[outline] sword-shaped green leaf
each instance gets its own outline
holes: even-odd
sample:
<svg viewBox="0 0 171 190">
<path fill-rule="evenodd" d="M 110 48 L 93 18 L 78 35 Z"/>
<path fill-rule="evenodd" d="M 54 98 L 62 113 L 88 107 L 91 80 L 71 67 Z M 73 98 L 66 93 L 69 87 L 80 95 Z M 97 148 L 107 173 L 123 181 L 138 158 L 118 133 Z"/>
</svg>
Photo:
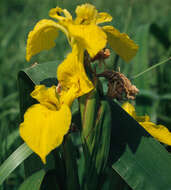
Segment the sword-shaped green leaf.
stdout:
<svg viewBox="0 0 171 190">
<path fill-rule="evenodd" d="M 112 131 L 110 151 L 110 163 L 115 171 L 130 185 L 132 189 L 137 190 L 171 190 L 171 156 L 162 145 L 150 136 L 137 122 L 131 117 L 118 105 L 114 102 L 110 102 L 112 113 Z"/>
<path fill-rule="evenodd" d="M 40 190 L 40 187 L 44 177 L 46 173 L 45 170 L 43 170 L 43 169 L 35 173 L 26 179 L 20 186 L 18 190 L 32 190 L 30 189 L 35 190 Z"/>
</svg>

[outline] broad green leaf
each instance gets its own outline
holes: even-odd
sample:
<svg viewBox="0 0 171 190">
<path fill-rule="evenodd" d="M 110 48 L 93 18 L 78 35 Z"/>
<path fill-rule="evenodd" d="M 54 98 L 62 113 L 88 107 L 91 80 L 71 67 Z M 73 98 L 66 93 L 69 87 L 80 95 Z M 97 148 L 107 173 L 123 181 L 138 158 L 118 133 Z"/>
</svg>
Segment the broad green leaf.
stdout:
<svg viewBox="0 0 171 190">
<path fill-rule="evenodd" d="M 14 171 L 18 166 L 19 165 L 27 158 L 32 154 L 32 151 L 24 142 L 20 147 L 15 150 L 4 162 L 0 167 L 0 186 L 4 181 L 4 180 L 8 177 L 10 173 Z"/>
<path fill-rule="evenodd" d="M 113 117 L 112 118 L 112 133 L 110 151 L 110 163 L 112 167 L 129 185 L 132 189 L 137 190 L 160 190 L 162 189 L 167 190 L 171 190 L 171 156 L 162 145 L 150 136 L 137 122 L 131 117 L 119 106 L 114 102 L 110 102 Z"/>
<path fill-rule="evenodd" d="M 46 173 L 45 170 L 41 169 L 43 170 L 41 170 L 35 173 L 26 179 L 20 186 L 18 190 L 32 190 L 30 189 L 35 190 L 39 190 L 44 177 Z"/>
<path fill-rule="evenodd" d="M 36 64 L 36 63 L 30 67 L 20 72 L 24 72 L 31 80 L 34 84 L 44 84 L 51 85 L 55 82 L 56 84 L 56 73 L 57 67 L 60 63 L 60 61 L 53 61 L 44 63 L 38 64 Z M 20 73 L 19 76 L 20 78 Z"/>
<path fill-rule="evenodd" d="M 1 156 L 5 154 L 5 151 L 4 151 L 6 147 L 6 151 L 8 151 L 13 144 L 19 137 L 19 132 L 18 128 L 16 129 L 4 139 L 2 143 L 2 147 L 4 147 L 4 148 L 3 150 L 2 148 Z"/>
<path fill-rule="evenodd" d="M 106 168 L 105 175 L 103 177 L 102 181 L 104 181 L 101 187 L 102 190 L 132 190 L 128 185 L 121 177 L 116 171 L 111 168 Z"/>
</svg>

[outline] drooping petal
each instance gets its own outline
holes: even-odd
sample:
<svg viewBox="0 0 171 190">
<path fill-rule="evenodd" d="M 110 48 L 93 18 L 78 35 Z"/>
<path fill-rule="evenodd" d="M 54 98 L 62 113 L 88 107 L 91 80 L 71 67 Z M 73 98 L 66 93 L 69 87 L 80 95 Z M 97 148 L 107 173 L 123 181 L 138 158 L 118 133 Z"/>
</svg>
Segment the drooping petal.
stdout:
<svg viewBox="0 0 171 190">
<path fill-rule="evenodd" d="M 97 17 L 98 13 L 95 7 L 96 6 L 94 6 L 90 4 L 87 3 L 79 6 L 78 5 L 75 11 L 76 12 L 76 16 L 77 16 L 75 20 L 75 24 L 95 24 L 96 22 Z"/>
<path fill-rule="evenodd" d="M 136 117 L 136 114 L 134 106 L 128 102 L 125 102 L 122 106 L 122 107 L 128 114 L 134 118 Z"/>
<path fill-rule="evenodd" d="M 58 27 L 56 23 L 54 21 L 46 19 L 42 19 L 44 20 L 40 20 L 35 26 L 33 30 L 29 33 L 27 41 L 26 54 L 26 60 L 29 61 L 33 55 L 34 55 L 42 51 L 43 50 L 48 50 L 54 47 L 55 45 L 55 44 L 54 40 L 57 38 L 58 34 Z"/>
<path fill-rule="evenodd" d="M 50 110 L 44 106 L 40 104 L 36 104 L 32 106 L 26 111 L 26 112 L 24 116 L 24 122 L 20 124 L 20 134 L 23 139 L 32 150 L 37 154 L 38 154 L 44 163 L 46 162 L 46 156 L 54 149 L 62 143 L 64 135 L 68 132 L 70 126 L 71 120 L 71 112 L 68 106 L 66 105 L 62 105 L 60 109 L 56 111 Z"/>
<path fill-rule="evenodd" d="M 49 14 L 49 16 L 62 22 L 65 21 L 72 20 L 72 15 L 65 9 L 59 8 L 61 7 L 58 7 L 50 9 Z M 63 12 L 64 16 L 61 15 Z"/>
<path fill-rule="evenodd" d="M 72 52 L 68 54 L 67 58 L 60 64 L 57 70 L 57 76 L 58 80 L 62 87 L 67 89 L 71 88 L 71 87 L 75 89 L 75 96 L 78 97 L 83 95 L 89 92 L 94 88 L 92 83 L 88 78 L 85 71 L 83 63 L 83 54 L 84 52 L 82 48 L 76 44 L 73 47 Z"/>
<path fill-rule="evenodd" d="M 171 145 L 171 133 L 165 126 L 161 125 L 157 125 L 151 122 L 140 122 L 140 125 L 149 133 L 155 138 L 159 141 L 165 144 L 170 145 Z"/>
<path fill-rule="evenodd" d="M 112 16 L 109 14 L 105 12 L 100 12 L 100 14 L 99 12 L 96 20 L 96 24 L 105 23 L 103 22 L 108 22 L 112 21 Z"/>
<path fill-rule="evenodd" d="M 137 45 L 130 39 L 128 35 L 124 33 L 120 33 L 118 30 L 111 26 L 104 26 L 103 29 L 106 32 L 107 36 L 108 42 L 114 51 L 122 58 L 127 62 L 129 61 L 135 56 L 138 49 L 138 45 Z"/>
<path fill-rule="evenodd" d="M 70 35 L 71 36 L 75 38 L 82 47 L 82 48 L 86 49 L 91 57 L 93 57 L 101 50 L 106 46 L 107 38 L 106 34 L 101 30 L 101 28 L 94 24 L 86 25 L 75 25 L 71 23 L 68 23 L 67 28 L 68 26 L 68 31 Z"/>
<path fill-rule="evenodd" d="M 51 86 L 53 87 L 48 88 L 44 85 L 36 85 L 34 91 L 32 91 L 31 96 L 38 101 L 43 105 L 44 105 L 49 109 L 55 110 L 59 108 L 60 106 L 59 98 L 56 92 L 56 86 Z"/>
<path fill-rule="evenodd" d="M 122 105 L 122 108 L 130 114 L 143 128 L 155 138 L 159 141 L 163 143 L 171 146 L 171 133 L 165 126 L 161 125 L 157 125 L 151 122 L 150 121 L 150 117 L 146 115 L 147 116 L 137 116 L 135 110 L 134 106 L 132 105 L 128 102 L 127 102 Z"/>
</svg>

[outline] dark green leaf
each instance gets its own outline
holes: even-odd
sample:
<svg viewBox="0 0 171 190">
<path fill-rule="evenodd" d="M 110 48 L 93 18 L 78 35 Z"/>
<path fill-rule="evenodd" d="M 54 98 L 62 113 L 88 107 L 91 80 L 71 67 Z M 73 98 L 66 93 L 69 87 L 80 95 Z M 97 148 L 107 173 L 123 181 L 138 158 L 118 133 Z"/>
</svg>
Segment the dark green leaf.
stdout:
<svg viewBox="0 0 171 190">
<path fill-rule="evenodd" d="M 32 151 L 25 143 L 23 144 L 14 152 L 10 155 L 8 159 L 6 159 L 2 165 L 0 167 L 0 186 L 3 182 L 15 168 L 19 165 L 27 158 L 32 154 Z"/>
<path fill-rule="evenodd" d="M 18 190 L 32 190 L 30 189 L 35 190 L 39 190 L 42 182 L 45 175 L 45 169 L 44 171 L 43 169 L 35 173 L 26 179 L 21 185 Z"/>
<path fill-rule="evenodd" d="M 156 38 L 165 48 L 167 50 L 170 46 L 171 44 L 169 40 L 169 35 L 168 37 L 166 31 L 162 28 L 161 28 L 155 23 L 153 23 L 150 28 L 150 31 Z"/>
<path fill-rule="evenodd" d="M 131 117 L 119 106 L 114 102 L 110 102 L 113 117 L 112 118 L 112 134 L 110 152 L 110 162 L 113 168 L 133 189 L 138 190 L 160 190 L 162 189 L 167 190 L 171 190 L 171 159 L 170 155 L 163 146 L 149 135 L 135 120 Z"/>
<path fill-rule="evenodd" d="M 69 136 L 68 134 L 65 138 L 64 142 L 62 146 L 63 148 L 63 152 L 65 164 L 66 172 L 66 183 L 67 189 L 74 189 L 79 190 L 80 188 L 79 180 L 78 175 L 77 159 L 76 152 L 76 146 L 75 148 L 72 142 L 70 134 Z"/>
</svg>

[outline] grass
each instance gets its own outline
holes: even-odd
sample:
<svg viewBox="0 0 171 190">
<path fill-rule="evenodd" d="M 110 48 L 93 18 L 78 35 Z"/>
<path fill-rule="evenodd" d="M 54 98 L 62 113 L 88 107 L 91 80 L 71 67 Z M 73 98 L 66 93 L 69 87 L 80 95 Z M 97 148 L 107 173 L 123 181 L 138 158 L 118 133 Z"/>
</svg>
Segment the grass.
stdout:
<svg viewBox="0 0 171 190">
<path fill-rule="evenodd" d="M 76 0 L 71 2 L 71 0 L 49 1 L 43 1 L 23 0 L 0 0 L 0 7 L 0 80 L 0 143 L 0 158 L 0 164 L 17 148 L 21 141 L 16 131 L 19 124 L 19 102 L 17 84 L 17 75 L 18 71 L 31 65 L 35 62 L 41 63 L 46 61 L 61 60 L 64 58 L 69 50 L 65 37 L 60 33 L 61 37 L 57 41 L 57 46 L 49 52 L 43 52 L 33 58 L 30 63 L 26 63 L 25 56 L 25 48 L 28 33 L 39 19 L 48 18 L 48 13 L 49 9 L 58 5 L 66 8 L 73 13 L 76 5 L 88 2 L 92 3 L 101 11 L 109 12 L 114 18 L 112 24 L 121 31 L 125 31 L 139 44 L 140 48 L 136 58 L 127 65 L 119 58 L 118 65 L 125 74 L 130 77 L 139 73 L 158 62 L 166 58 L 170 57 L 171 51 L 170 45 L 171 41 L 169 34 L 171 30 L 171 24 L 169 20 L 169 13 L 171 12 L 169 8 L 169 0 L 162 1 L 158 0 L 133 0 L 129 2 L 124 0 L 106 0 L 92 1 Z M 171 129 L 171 121 L 170 117 L 171 113 L 171 67 L 169 62 L 160 66 L 138 78 L 132 81 L 140 90 L 140 94 L 137 98 L 136 103 L 139 114 L 149 113 L 153 120 L 164 124 Z M 0 190 L 15 190 L 23 179 L 24 173 L 21 165 L 0 188 Z M 109 62 L 114 63 L 115 55 L 113 52 Z M 161 98 L 156 99 L 156 95 Z"/>
</svg>

